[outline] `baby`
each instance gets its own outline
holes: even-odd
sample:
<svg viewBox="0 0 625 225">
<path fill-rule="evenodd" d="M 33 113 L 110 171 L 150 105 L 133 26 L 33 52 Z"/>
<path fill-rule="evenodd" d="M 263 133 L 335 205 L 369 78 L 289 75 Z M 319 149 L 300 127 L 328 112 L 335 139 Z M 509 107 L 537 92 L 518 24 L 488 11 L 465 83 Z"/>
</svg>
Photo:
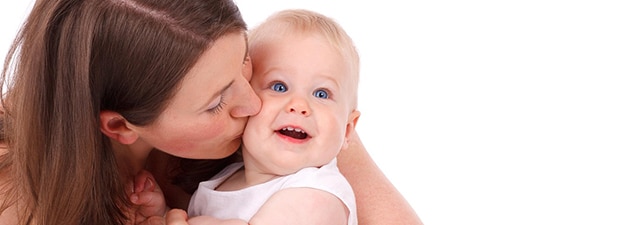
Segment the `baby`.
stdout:
<svg viewBox="0 0 625 225">
<path fill-rule="evenodd" d="M 231 164 L 212 178 L 201 183 L 191 199 L 189 206 L 189 224 L 195 225 L 208 224 L 340 224 L 356 225 L 357 221 L 355 197 L 351 187 L 336 166 L 336 155 L 350 144 L 350 137 L 361 113 L 356 109 L 359 71 L 359 57 L 351 39 L 335 21 L 321 14 L 306 10 L 284 10 L 273 15 L 249 33 L 249 51 L 253 73 L 250 83 L 262 101 L 262 108 L 257 115 L 250 117 L 243 135 L 243 144 L 241 150 L 243 162 Z M 164 212 L 166 207 L 163 195 L 158 195 L 162 204 L 156 204 L 154 212 Z"/>
</svg>

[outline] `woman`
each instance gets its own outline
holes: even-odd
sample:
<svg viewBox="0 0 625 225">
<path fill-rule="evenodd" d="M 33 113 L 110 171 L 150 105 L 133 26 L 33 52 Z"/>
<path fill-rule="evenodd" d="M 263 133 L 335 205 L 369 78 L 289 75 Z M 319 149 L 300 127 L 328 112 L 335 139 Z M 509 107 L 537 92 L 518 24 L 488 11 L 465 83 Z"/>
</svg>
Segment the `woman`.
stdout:
<svg viewBox="0 0 625 225">
<path fill-rule="evenodd" d="M 136 0 L 38 0 L 12 47 L 3 72 L 3 81 L 8 87 L 2 100 L 4 109 L 3 138 L 7 146 L 0 158 L 0 224 L 133 224 L 143 222 L 141 204 L 131 204 L 132 179 L 147 167 L 151 168 L 169 199 L 182 201 L 171 205 L 184 207 L 186 194 L 176 184 L 194 184 L 187 177 L 194 177 L 187 167 L 196 163 L 181 162 L 180 158 L 203 159 L 219 159 L 232 155 L 240 145 L 240 136 L 248 116 L 258 113 L 260 103 L 248 84 L 249 74 L 245 35 L 246 26 L 233 2 L 229 0 L 186 0 L 170 1 Z M 411 223 L 419 220 L 410 207 L 384 177 L 360 144 L 339 156 L 340 167 L 354 187 L 362 217 L 361 224 L 372 224 L 377 220 L 397 224 L 386 219 L 409 218 Z M 217 171 L 224 160 L 217 160 L 209 169 Z M 180 214 L 168 218 L 179 218 Z"/>
</svg>

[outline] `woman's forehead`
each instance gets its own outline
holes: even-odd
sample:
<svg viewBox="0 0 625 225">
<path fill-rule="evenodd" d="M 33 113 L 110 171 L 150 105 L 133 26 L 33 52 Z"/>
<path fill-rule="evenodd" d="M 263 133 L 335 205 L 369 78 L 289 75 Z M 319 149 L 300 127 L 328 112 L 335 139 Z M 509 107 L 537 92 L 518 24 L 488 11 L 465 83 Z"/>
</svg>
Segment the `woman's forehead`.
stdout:
<svg viewBox="0 0 625 225">
<path fill-rule="evenodd" d="M 246 45 L 245 36 L 240 33 L 233 33 L 225 35 L 214 42 L 200 57 L 195 64 L 189 71 L 182 82 L 179 89 L 172 102 L 173 105 L 184 105 L 199 110 L 208 102 L 217 97 L 227 88 L 231 85 L 236 78 L 242 74 L 243 62 L 246 52 Z"/>
</svg>

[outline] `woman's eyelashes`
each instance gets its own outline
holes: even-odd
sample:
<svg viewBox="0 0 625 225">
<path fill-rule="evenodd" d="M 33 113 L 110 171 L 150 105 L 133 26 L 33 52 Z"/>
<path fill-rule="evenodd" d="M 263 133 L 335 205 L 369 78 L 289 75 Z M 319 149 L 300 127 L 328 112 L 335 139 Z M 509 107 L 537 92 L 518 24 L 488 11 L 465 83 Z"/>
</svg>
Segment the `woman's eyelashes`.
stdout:
<svg viewBox="0 0 625 225">
<path fill-rule="evenodd" d="M 211 104 L 207 110 L 210 113 L 215 114 L 219 114 L 223 108 L 226 104 L 223 100 L 223 95 L 220 95 L 218 99 L 215 100 L 216 103 Z"/>
<path fill-rule="evenodd" d="M 270 84 L 270 89 L 273 91 L 283 93 L 288 91 L 289 89 L 285 83 L 280 81 L 275 81 L 271 83 Z M 312 94 L 315 98 L 326 99 L 332 98 L 331 97 L 331 93 L 328 89 L 322 88 L 320 88 L 313 91 Z"/>
</svg>

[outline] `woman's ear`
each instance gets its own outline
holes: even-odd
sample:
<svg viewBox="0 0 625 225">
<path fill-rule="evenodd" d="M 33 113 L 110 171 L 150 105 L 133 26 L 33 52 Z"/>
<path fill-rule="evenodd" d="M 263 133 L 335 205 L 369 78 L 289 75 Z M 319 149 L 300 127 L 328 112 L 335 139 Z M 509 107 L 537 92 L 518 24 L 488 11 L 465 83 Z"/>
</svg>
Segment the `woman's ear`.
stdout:
<svg viewBox="0 0 625 225">
<path fill-rule="evenodd" d="M 100 111 L 100 131 L 110 138 L 122 144 L 126 144 L 126 145 L 134 143 L 138 138 L 137 133 L 133 130 L 129 128 L 128 123 L 123 116 L 116 112 L 110 111 Z"/>
<path fill-rule="evenodd" d="M 349 145 L 349 143 L 353 134 L 355 130 L 355 127 L 361 114 L 358 110 L 355 110 L 351 112 L 348 118 L 348 122 L 346 126 L 346 129 L 344 141 L 342 148 L 342 149 L 346 149 Z"/>
</svg>

